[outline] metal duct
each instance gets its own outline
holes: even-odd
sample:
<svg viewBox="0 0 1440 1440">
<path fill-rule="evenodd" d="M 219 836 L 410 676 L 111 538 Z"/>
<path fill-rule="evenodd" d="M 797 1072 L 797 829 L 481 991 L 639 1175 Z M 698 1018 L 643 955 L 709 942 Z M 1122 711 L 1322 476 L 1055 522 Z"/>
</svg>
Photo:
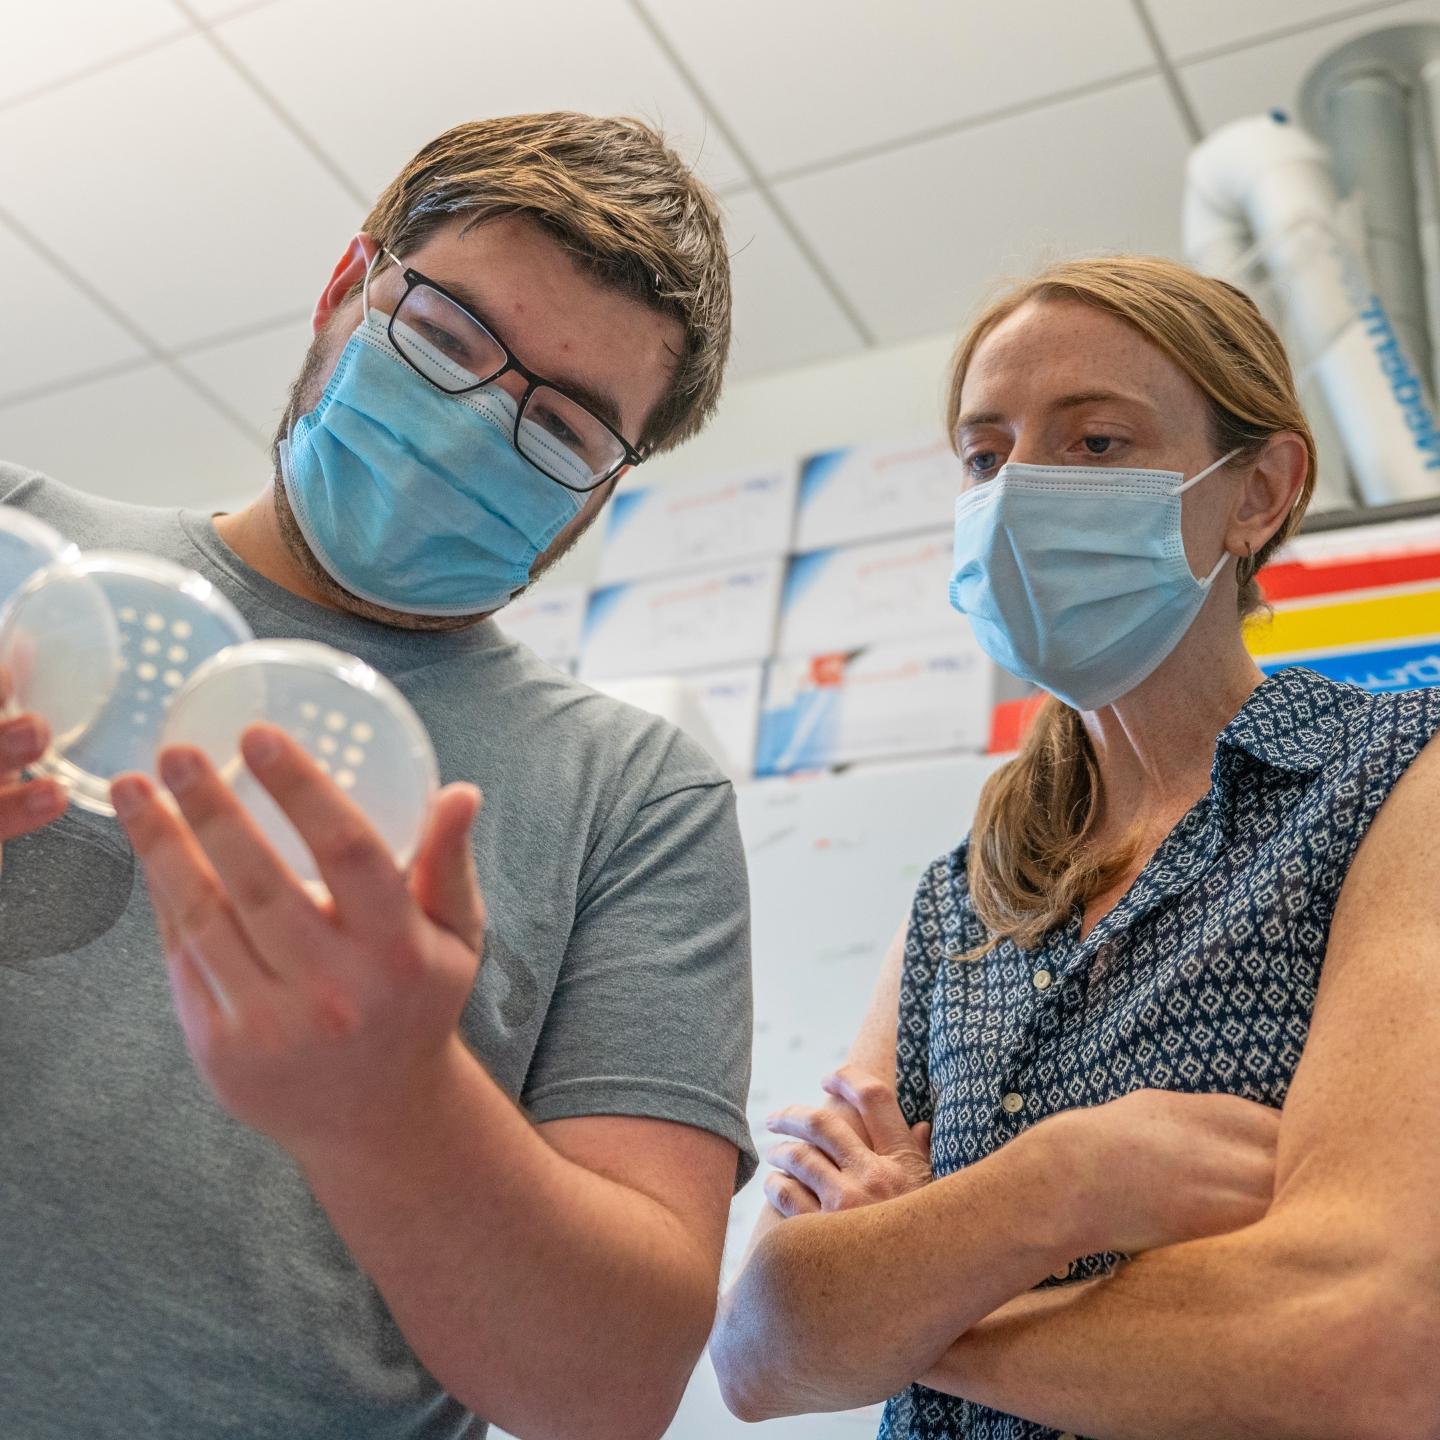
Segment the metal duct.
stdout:
<svg viewBox="0 0 1440 1440">
<path fill-rule="evenodd" d="M 1427 305 L 1417 185 L 1417 161 L 1436 176 L 1435 127 L 1440 121 L 1432 107 L 1440 58 L 1440 25 L 1412 25 L 1387 28 L 1357 38 L 1323 58 L 1301 86 L 1300 111 L 1304 124 L 1330 148 L 1342 196 L 1358 198 L 1366 231 L 1367 253 L 1376 288 L 1403 349 L 1433 395 L 1435 379 Z"/>
<path fill-rule="evenodd" d="M 1327 153 L 1315 139 L 1277 114 L 1236 121 L 1219 129 L 1191 153 L 1187 167 L 1184 232 L 1186 254 L 1197 268 L 1244 285 L 1257 260 L 1263 261 L 1297 368 L 1314 373 L 1338 430 L 1362 500 L 1371 506 L 1440 495 L 1440 440 L 1427 389 L 1403 353 L 1383 300 L 1376 294 L 1365 263 L 1341 238 L 1333 221 L 1340 202 Z"/>
</svg>

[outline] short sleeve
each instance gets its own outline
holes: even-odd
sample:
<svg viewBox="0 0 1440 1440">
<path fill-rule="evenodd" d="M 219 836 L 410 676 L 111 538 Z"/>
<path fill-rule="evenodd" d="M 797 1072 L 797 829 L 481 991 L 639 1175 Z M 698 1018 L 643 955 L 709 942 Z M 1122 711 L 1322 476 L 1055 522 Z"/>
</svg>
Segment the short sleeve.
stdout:
<svg viewBox="0 0 1440 1440">
<path fill-rule="evenodd" d="M 732 786 L 707 763 L 696 763 L 699 747 L 678 734 L 671 748 L 682 753 L 680 763 L 664 765 L 623 835 L 581 895 L 569 944 L 520 1099 L 533 1122 L 602 1114 L 648 1117 L 684 1123 L 719 1135 L 738 1146 L 737 1190 L 754 1174 L 757 1163 L 746 1117 L 752 1026 L 748 884 Z"/>
</svg>

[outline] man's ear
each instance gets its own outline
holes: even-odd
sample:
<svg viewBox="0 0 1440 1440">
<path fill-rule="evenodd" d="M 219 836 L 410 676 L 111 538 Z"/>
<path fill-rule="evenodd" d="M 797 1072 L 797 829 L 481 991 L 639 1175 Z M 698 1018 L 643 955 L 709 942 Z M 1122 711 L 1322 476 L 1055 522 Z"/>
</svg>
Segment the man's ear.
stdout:
<svg viewBox="0 0 1440 1440">
<path fill-rule="evenodd" d="M 1227 548 L 1234 554 L 1257 553 L 1281 528 L 1300 498 L 1309 465 L 1309 452 L 1304 440 L 1296 431 L 1282 431 L 1269 437 L 1243 484 L 1227 537 Z"/>
<path fill-rule="evenodd" d="M 362 231 L 356 235 L 348 245 L 333 270 L 330 278 L 317 301 L 312 317 L 312 332 L 318 334 L 325 326 L 357 285 L 361 284 L 379 246 L 378 242 Z"/>
</svg>

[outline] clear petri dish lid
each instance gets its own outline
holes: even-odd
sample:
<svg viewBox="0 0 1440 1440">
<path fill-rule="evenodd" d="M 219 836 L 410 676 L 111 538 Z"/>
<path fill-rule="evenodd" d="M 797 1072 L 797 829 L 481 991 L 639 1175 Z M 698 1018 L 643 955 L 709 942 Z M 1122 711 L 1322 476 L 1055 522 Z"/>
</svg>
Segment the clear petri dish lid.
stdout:
<svg viewBox="0 0 1440 1440">
<path fill-rule="evenodd" d="M 5 713 L 36 713 L 47 721 L 51 737 L 51 752 L 65 749 L 81 736 L 104 708 L 118 676 L 119 633 L 108 602 L 97 585 L 74 568 L 80 552 L 62 548 L 62 558 L 40 567 L 23 582 L 0 611 L 0 665 L 6 696 Z M 48 773 L 45 759 L 30 769 Z"/>
<path fill-rule="evenodd" d="M 78 548 L 47 524 L 9 505 L 0 505 L 0 606 L 4 605 L 19 588 L 38 570 L 59 559 L 76 557 L 79 553 Z"/>
<path fill-rule="evenodd" d="M 25 661 L 26 682 L 17 686 L 15 704 L 40 714 L 51 724 L 52 746 L 31 771 L 60 780 L 76 804 L 96 814 L 113 815 L 108 786 L 116 775 L 133 770 L 153 775 L 162 723 L 172 700 L 199 666 L 226 647 L 252 639 L 252 631 L 228 599 L 200 575 L 174 563 L 137 553 L 91 550 L 44 568 L 23 585 L 0 620 L 0 663 L 8 652 Z"/>
<path fill-rule="evenodd" d="M 186 744 L 204 752 L 237 795 L 279 856 L 304 884 L 324 889 L 311 853 L 285 814 L 249 770 L 240 753 L 240 736 L 249 725 L 262 720 L 286 731 L 366 816 L 403 868 L 414 856 L 439 778 L 431 740 L 422 721 L 392 683 L 360 659 L 320 643 L 297 640 L 261 640 L 231 647 L 202 666 L 173 700 L 161 733 L 161 745 Z"/>
</svg>

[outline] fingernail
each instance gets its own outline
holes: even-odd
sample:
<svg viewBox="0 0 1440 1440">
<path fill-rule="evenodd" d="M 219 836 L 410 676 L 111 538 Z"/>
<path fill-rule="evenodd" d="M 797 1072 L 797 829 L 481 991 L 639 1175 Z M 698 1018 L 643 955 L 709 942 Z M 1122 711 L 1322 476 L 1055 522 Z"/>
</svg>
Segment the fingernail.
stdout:
<svg viewBox="0 0 1440 1440">
<path fill-rule="evenodd" d="M 48 813 L 56 808 L 58 798 L 57 787 L 52 783 L 41 783 L 27 792 L 25 799 L 25 807 L 28 813 L 34 816 L 40 816 Z"/>
<path fill-rule="evenodd" d="M 35 721 L 27 717 L 16 721 L 5 734 L 3 746 L 6 759 L 15 763 L 21 763 L 33 756 L 39 747 L 39 730 Z"/>
<path fill-rule="evenodd" d="M 247 762 L 260 765 L 266 765 L 276 760 L 281 752 L 280 740 L 272 730 L 258 729 L 248 733 L 243 737 L 242 748 Z"/>
<path fill-rule="evenodd" d="M 122 820 L 133 818 L 143 806 L 145 797 L 145 790 L 143 785 L 135 779 L 121 779 L 111 785 L 111 802 L 115 809 L 117 816 Z"/>
<path fill-rule="evenodd" d="M 200 768 L 196 756 L 190 751 L 181 749 L 165 752 L 160 761 L 161 778 L 172 793 L 181 794 L 191 788 L 199 778 Z"/>
</svg>

